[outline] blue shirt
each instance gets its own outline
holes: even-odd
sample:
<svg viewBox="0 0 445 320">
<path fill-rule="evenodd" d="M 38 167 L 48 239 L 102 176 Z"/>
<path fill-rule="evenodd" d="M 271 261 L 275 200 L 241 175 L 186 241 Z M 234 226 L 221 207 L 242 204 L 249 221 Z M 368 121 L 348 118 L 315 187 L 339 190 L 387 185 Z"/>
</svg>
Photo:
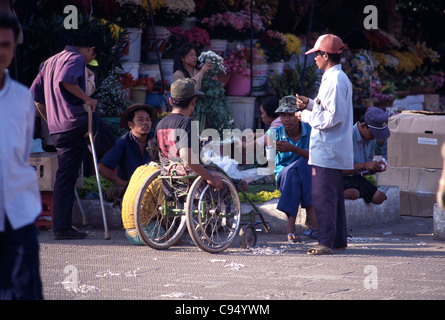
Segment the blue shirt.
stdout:
<svg viewBox="0 0 445 320">
<path fill-rule="evenodd" d="M 287 141 L 293 145 L 297 147 L 305 150 L 309 149 L 310 136 L 311 128 L 307 123 L 300 122 L 302 131 L 299 140 L 296 142 L 287 135 L 284 125 L 276 128 L 270 128 L 266 133 L 268 136 L 273 138 L 273 134 L 272 130 L 276 131 L 275 132 L 275 141 Z M 274 174 L 276 179 L 281 171 L 287 166 L 302 157 L 292 152 L 277 152 L 276 157 Z"/>
<path fill-rule="evenodd" d="M 118 168 L 117 174 L 122 180 L 129 181 L 133 173 L 140 166 L 148 163 L 151 161 L 147 148 L 142 156 L 139 145 L 134 135 L 130 131 L 118 139 L 115 146 L 107 152 L 100 162 L 112 169 Z M 150 133 L 149 139 L 153 138 L 153 133 Z"/>
<path fill-rule="evenodd" d="M 33 223 L 40 214 L 42 210 L 36 172 L 28 163 L 33 137 L 34 126 L 35 108 L 32 97 L 27 88 L 10 78 L 7 69 L 4 86 L 0 91 L 0 232 L 5 230 L 5 218 L 7 217 L 13 229 L 17 229 Z"/>
<path fill-rule="evenodd" d="M 372 161 L 374 157 L 376 145 L 376 140 L 365 140 L 360 133 L 358 127 L 358 122 L 353 127 L 353 146 L 354 160 L 354 164 L 358 163 L 362 163 Z"/>
</svg>

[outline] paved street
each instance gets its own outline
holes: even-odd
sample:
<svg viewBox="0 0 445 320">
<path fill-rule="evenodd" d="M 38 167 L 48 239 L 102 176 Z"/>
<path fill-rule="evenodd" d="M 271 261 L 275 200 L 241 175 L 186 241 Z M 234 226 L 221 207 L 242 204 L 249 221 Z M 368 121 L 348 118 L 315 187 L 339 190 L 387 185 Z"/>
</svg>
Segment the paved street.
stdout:
<svg viewBox="0 0 445 320">
<path fill-rule="evenodd" d="M 385 300 L 390 299 L 445 299 L 445 242 L 432 239 L 432 218 L 403 217 L 400 222 L 374 226 L 358 227 L 350 230 L 349 249 L 326 256 L 308 256 L 305 251 L 316 241 L 305 237 L 301 244 L 289 244 L 282 235 L 259 233 L 257 247 L 250 249 L 240 249 L 237 239 L 232 247 L 220 254 L 211 254 L 198 250 L 187 236 L 181 245 L 159 252 L 148 247 L 135 247 L 129 245 L 123 231 L 111 230 L 111 240 L 104 240 L 103 230 L 88 230 L 89 239 L 70 241 L 53 241 L 52 232 L 40 231 L 41 253 L 41 273 L 44 286 L 44 295 L 46 300 L 110 300 L 144 299 L 157 300 L 258 300 L 265 304 L 267 300 L 310 299 L 336 300 L 369 299 Z"/>
</svg>

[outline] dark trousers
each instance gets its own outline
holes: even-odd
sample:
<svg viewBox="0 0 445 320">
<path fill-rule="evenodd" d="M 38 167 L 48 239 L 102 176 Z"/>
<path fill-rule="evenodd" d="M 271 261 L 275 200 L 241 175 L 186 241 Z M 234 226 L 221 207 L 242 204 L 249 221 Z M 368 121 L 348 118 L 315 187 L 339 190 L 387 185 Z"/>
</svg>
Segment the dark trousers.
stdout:
<svg viewBox="0 0 445 320">
<path fill-rule="evenodd" d="M 0 233 L 0 300 L 43 300 L 42 285 L 40 275 L 39 248 L 37 227 L 33 224 L 14 230 L 13 230 L 7 218 L 5 224 L 5 231 Z"/>
<path fill-rule="evenodd" d="M 314 209 L 316 215 L 319 228 L 319 243 L 332 249 L 346 247 L 347 245 L 347 231 L 344 198 L 343 175 L 342 170 L 312 166 L 312 197 Z"/>
<path fill-rule="evenodd" d="M 311 190 L 311 166 L 308 164 L 308 160 L 304 158 L 300 158 L 287 166 L 279 173 L 277 180 L 277 187 L 281 194 L 277 207 L 277 209 L 295 218 L 297 215 L 300 203 L 303 208 L 306 208 L 312 205 Z"/>
<path fill-rule="evenodd" d="M 55 147 L 57 152 L 58 162 L 58 169 L 56 175 L 56 179 L 54 187 L 53 202 L 53 222 L 55 231 L 60 231 L 70 228 L 72 223 L 72 209 L 74 201 L 74 191 L 76 180 L 77 180 L 84 156 L 87 149 L 87 141 L 84 136 L 87 131 L 87 126 L 65 133 L 55 134 L 51 135 Z"/>
</svg>

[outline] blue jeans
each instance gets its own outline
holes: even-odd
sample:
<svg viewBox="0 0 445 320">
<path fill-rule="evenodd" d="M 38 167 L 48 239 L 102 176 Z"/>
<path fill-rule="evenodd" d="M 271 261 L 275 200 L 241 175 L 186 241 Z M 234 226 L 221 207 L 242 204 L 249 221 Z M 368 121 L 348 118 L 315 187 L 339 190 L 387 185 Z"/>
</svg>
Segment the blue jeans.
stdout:
<svg viewBox="0 0 445 320">
<path fill-rule="evenodd" d="M 311 167 L 308 163 L 308 160 L 304 158 L 300 158 L 283 169 L 279 174 L 277 180 L 277 187 L 281 194 L 277 207 L 277 209 L 295 218 L 297 215 L 300 204 L 304 208 L 312 206 L 312 186 Z"/>
</svg>

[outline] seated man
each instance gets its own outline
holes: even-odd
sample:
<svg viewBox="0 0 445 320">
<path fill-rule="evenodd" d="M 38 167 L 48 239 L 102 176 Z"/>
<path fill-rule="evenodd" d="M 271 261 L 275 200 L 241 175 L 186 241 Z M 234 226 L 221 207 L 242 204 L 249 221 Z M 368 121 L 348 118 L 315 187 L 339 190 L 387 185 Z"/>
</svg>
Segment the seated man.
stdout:
<svg viewBox="0 0 445 320">
<path fill-rule="evenodd" d="M 298 110 L 295 96 L 286 96 L 280 100 L 279 107 L 275 112 L 279 114 L 282 122 L 282 126 L 276 128 L 272 128 L 267 131 L 267 145 L 270 146 L 276 145 L 276 150 L 275 169 L 274 173 L 278 189 L 282 193 L 276 208 L 288 215 L 288 222 L 286 228 L 288 235 L 288 241 L 297 242 L 301 241 L 300 237 L 295 231 L 295 223 L 300 203 L 302 207 L 306 209 L 307 216 L 306 223 L 310 230 L 308 235 L 314 238 L 317 225 L 314 209 L 312 205 L 311 188 L 311 168 L 308 164 L 309 150 L 308 152 L 311 128 L 308 124 L 300 122 L 295 114 Z"/>
<path fill-rule="evenodd" d="M 376 146 L 376 139 L 381 140 L 385 140 L 390 136 L 390 132 L 387 126 L 388 117 L 385 111 L 377 107 L 369 107 L 363 117 L 353 127 L 353 141 L 354 163 L 354 170 L 344 171 L 344 198 L 354 200 L 363 197 L 366 203 L 382 204 L 387 199 L 386 195 L 382 192 L 372 183 L 363 176 L 368 175 L 383 171 L 381 161 L 374 161 L 374 154 Z"/>
<path fill-rule="evenodd" d="M 153 131 L 151 133 L 152 124 L 156 119 L 156 112 L 153 107 L 143 104 L 134 104 L 125 110 L 121 116 L 121 127 L 130 131 L 118 139 L 115 146 L 107 152 L 98 165 L 100 175 L 114 184 L 105 193 L 104 197 L 106 201 L 117 203 L 122 199 L 130 179 L 135 170 L 140 166 L 148 163 L 158 158 L 156 149 L 153 153 L 150 147 L 156 142 Z M 117 167 L 117 173 L 114 171 Z"/>
<path fill-rule="evenodd" d="M 204 95 L 201 91 L 195 90 L 194 82 L 188 78 L 176 80 L 171 86 L 171 94 L 170 103 L 172 107 L 172 112 L 160 121 L 157 125 L 155 130 L 158 143 L 161 151 L 160 160 L 162 167 L 161 175 L 166 175 L 170 174 L 170 169 L 176 165 L 176 169 L 182 168 L 186 171 L 181 174 L 187 174 L 192 171 L 201 176 L 211 185 L 217 190 L 221 189 L 223 185 L 222 181 L 218 176 L 214 175 L 200 164 L 198 155 L 196 155 L 192 149 L 192 145 L 199 146 L 199 132 L 192 136 L 192 123 L 193 119 L 190 117 L 194 111 L 197 95 Z M 169 190 L 166 190 L 168 196 Z"/>
</svg>

